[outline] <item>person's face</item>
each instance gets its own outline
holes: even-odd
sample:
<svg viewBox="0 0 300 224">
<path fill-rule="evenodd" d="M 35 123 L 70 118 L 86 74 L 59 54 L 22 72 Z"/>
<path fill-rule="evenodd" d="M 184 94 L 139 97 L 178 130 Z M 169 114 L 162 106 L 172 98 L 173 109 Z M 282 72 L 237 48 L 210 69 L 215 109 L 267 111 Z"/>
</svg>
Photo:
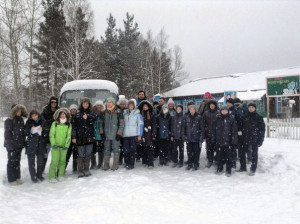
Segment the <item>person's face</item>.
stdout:
<svg viewBox="0 0 300 224">
<path fill-rule="evenodd" d="M 214 110 L 215 108 L 215 106 L 212 102 L 209 106 L 211 110 Z"/>
<path fill-rule="evenodd" d="M 31 116 L 32 120 L 36 121 L 38 119 L 38 115 L 36 114 L 32 114 Z"/>
<path fill-rule="evenodd" d="M 146 104 L 143 105 L 143 110 L 146 111 L 149 109 L 148 105 Z"/>
<path fill-rule="evenodd" d="M 89 103 L 87 102 L 83 102 L 82 106 L 84 109 L 88 109 L 89 105 Z"/>
<path fill-rule="evenodd" d="M 97 111 L 101 111 L 103 108 L 103 106 L 101 105 L 97 105 L 96 107 Z"/>
<path fill-rule="evenodd" d="M 170 102 L 168 106 L 170 110 L 174 109 L 174 107 L 175 105 L 171 103 Z"/>
<path fill-rule="evenodd" d="M 176 113 L 181 113 L 182 111 L 181 107 L 177 107 L 176 111 L 178 112 Z"/>
<path fill-rule="evenodd" d="M 227 115 L 228 114 L 228 110 L 222 110 L 221 113 L 223 115 Z"/>
<path fill-rule="evenodd" d="M 108 102 L 107 100 L 107 104 L 106 102 L 108 108 L 112 108 L 113 107 L 113 103 L 110 99 Z"/>
<path fill-rule="evenodd" d="M 128 107 L 128 108 L 130 111 L 134 109 L 134 105 L 133 104 L 129 104 Z"/>
<path fill-rule="evenodd" d="M 71 114 L 73 115 L 77 113 L 77 110 L 74 108 L 70 110 Z"/>
<path fill-rule="evenodd" d="M 153 106 L 155 110 L 158 106 L 158 104 L 156 104 L 154 105 Z"/>
<path fill-rule="evenodd" d="M 62 119 L 66 118 L 66 114 L 62 112 L 60 115 L 60 119 Z"/>
<path fill-rule="evenodd" d="M 51 100 L 51 106 L 52 108 L 56 108 L 57 104 L 57 101 L 55 100 Z"/>
<path fill-rule="evenodd" d="M 230 108 L 234 105 L 228 102 L 226 102 L 227 107 Z"/>
<path fill-rule="evenodd" d="M 196 111 L 194 107 L 191 107 L 189 110 L 189 112 L 192 114 L 190 115 L 194 115 Z"/>
<path fill-rule="evenodd" d="M 168 112 L 168 108 L 164 108 L 163 110 L 163 114 L 167 114 Z"/>
<path fill-rule="evenodd" d="M 22 112 L 21 110 L 18 110 L 16 113 L 17 116 L 21 116 Z"/>
<path fill-rule="evenodd" d="M 160 99 L 159 101 L 159 105 L 161 105 L 161 106 L 165 104 L 165 100 L 164 99 Z"/>
<path fill-rule="evenodd" d="M 123 102 L 121 105 L 120 103 L 120 108 L 123 109 L 125 108 L 125 104 Z"/>
<path fill-rule="evenodd" d="M 139 94 L 138 92 L 138 98 L 140 99 L 144 99 L 145 95 L 144 92 L 140 92 Z"/>
<path fill-rule="evenodd" d="M 249 106 L 248 110 L 250 111 L 248 112 L 254 112 L 256 110 L 254 106 Z"/>
</svg>

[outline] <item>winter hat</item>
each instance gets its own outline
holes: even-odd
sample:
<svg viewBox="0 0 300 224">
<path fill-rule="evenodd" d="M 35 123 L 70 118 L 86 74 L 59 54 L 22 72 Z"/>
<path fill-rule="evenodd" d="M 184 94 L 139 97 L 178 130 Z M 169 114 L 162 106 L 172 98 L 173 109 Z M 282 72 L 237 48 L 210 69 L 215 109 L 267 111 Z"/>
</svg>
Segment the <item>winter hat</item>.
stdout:
<svg viewBox="0 0 300 224">
<path fill-rule="evenodd" d="M 187 103 L 187 107 L 189 107 L 191 105 L 195 105 L 194 101 L 190 101 Z"/>
<path fill-rule="evenodd" d="M 76 104 L 71 104 L 69 108 L 69 110 L 76 109 L 77 111 L 78 108 Z"/>
<path fill-rule="evenodd" d="M 143 102 L 142 100 L 138 106 L 138 108 L 141 112 L 143 109 L 143 107 L 146 103 L 149 108 L 149 111 L 152 112 L 153 111 L 153 107 L 149 101 L 147 100 L 143 100 Z"/>
<path fill-rule="evenodd" d="M 238 98 L 236 98 L 233 100 L 234 104 L 242 103 L 240 102 L 242 101 Z"/>
<path fill-rule="evenodd" d="M 12 107 L 11 111 L 10 112 L 9 118 L 12 120 L 15 117 L 18 110 L 21 110 L 22 113 L 21 114 L 22 117 L 27 117 L 28 115 L 27 110 L 25 106 L 20 104 L 14 104 Z"/>
<path fill-rule="evenodd" d="M 105 102 L 109 101 L 113 101 L 112 102 L 115 106 L 116 102 L 115 98 L 111 97 L 108 97 Z"/>
<path fill-rule="evenodd" d="M 208 102 L 208 106 L 210 106 L 210 104 L 214 104 L 217 108 L 217 102 L 215 100 L 211 100 L 209 101 Z"/>
<path fill-rule="evenodd" d="M 251 106 L 255 107 L 256 110 L 256 104 L 253 102 L 252 102 L 248 104 L 248 108 Z"/>
<path fill-rule="evenodd" d="M 168 102 L 167 103 L 168 107 L 169 105 L 170 104 L 174 104 L 175 106 L 175 104 L 172 98 L 169 98 Z"/>
<path fill-rule="evenodd" d="M 227 110 L 229 110 L 227 106 L 226 105 L 222 105 L 220 109 L 220 111 L 225 110 L 229 111 Z"/>
<path fill-rule="evenodd" d="M 179 106 L 183 111 L 183 106 L 180 104 L 179 103 L 176 107 L 176 110 Z"/>
<path fill-rule="evenodd" d="M 234 100 L 232 98 L 228 98 L 230 99 L 227 99 L 226 103 L 232 103 L 230 104 L 234 105 Z"/>
<path fill-rule="evenodd" d="M 165 103 L 162 107 L 161 111 L 163 111 L 165 108 L 168 109 L 168 107 Z"/>
<path fill-rule="evenodd" d="M 126 108 L 128 104 L 128 100 L 125 98 L 121 98 L 120 100 L 119 98 L 118 105 L 124 104 Z"/>
<path fill-rule="evenodd" d="M 196 111 L 196 106 L 193 102 L 192 104 L 188 105 L 188 109 L 191 110 L 189 109 L 194 108 Z"/>
<path fill-rule="evenodd" d="M 56 110 L 53 116 L 53 117 L 55 121 L 59 121 L 59 118 L 61 113 L 65 113 L 67 120 L 66 124 L 70 124 L 71 122 L 71 118 L 70 111 L 66 108 L 61 108 L 57 110 Z"/>
<path fill-rule="evenodd" d="M 93 111 L 96 111 L 98 109 L 96 107 L 99 105 L 103 106 L 102 107 L 101 112 L 102 110 L 102 112 L 106 110 L 106 106 L 104 105 L 103 101 L 99 100 L 98 102 L 97 100 L 93 106 Z"/>
<path fill-rule="evenodd" d="M 210 92 L 206 92 L 204 95 L 204 99 L 212 99 L 212 96 Z"/>
<path fill-rule="evenodd" d="M 131 103 L 134 107 L 135 109 L 136 107 L 136 100 L 134 99 L 130 99 L 128 102 L 128 108 Z"/>
<path fill-rule="evenodd" d="M 91 109 L 92 107 L 92 105 L 90 99 L 86 97 L 82 97 L 84 98 L 81 98 L 81 102 L 79 108 L 78 106 L 78 110 L 82 110 L 83 109 L 82 105 L 84 104 L 82 103 L 86 103 L 85 102 L 89 104 L 89 107 L 87 108 Z"/>
</svg>

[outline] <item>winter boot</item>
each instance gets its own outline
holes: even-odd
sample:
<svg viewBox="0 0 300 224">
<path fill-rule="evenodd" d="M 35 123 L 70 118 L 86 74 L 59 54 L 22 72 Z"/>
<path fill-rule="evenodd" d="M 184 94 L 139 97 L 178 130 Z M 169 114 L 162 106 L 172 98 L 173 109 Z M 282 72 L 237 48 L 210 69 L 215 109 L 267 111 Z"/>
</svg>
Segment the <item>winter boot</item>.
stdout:
<svg viewBox="0 0 300 224">
<path fill-rule="evenodd" d="M 225 174 L 226 177 L 230 177 L 231 175 L 231 173 L 227 172 Z"/>
<path fill-rule="evenodd" d="M 113 165 L 111 169 L 114 171 L 118 169 L 119 165 L 119 154 L 114 154 L 113 161 Z"/>
<path fill-rule="evenodd" d="M 78 157 L 77 161 L 78 169 L 78 178 L 84 177 L 83 168 L 83 158 L 79 157 Z"/>
<path fill-rule="evenodd" d="M 90 169 L 94 169 L 92 170 L 96 169 L 96 165 L 97 167 L 96 162 L 96 157 L 95 153 L 92 153 L 91 156 L 91 165 Z"/>
<path fill-rule="evenodd" d="M 249 176 L 255 176 L 255 172 L 251 170 L 249 174 Z"/>
<path fill-rule="evenodd" d="M 73 160 L 73 172 L 77 172 L 77 159 L 75 160 Z"/>
<path fill-rule="evenodd" d="M 206 168 L 210 168 L 213 164 L 212 162 L 208 162 L 206 166 Z"/>
<path fill-rule="evenodd" d="M 110 161 L 110 156 L 105 155 L 104 157 L 104 161 L 103 170 L 107 171 L 110 167 L 109 165 Z"/>
<path fill-rule="evenodd" d="M 103 165 L 103 153 L 99 152 L 98 153 L 98 169 L 101 169 Z"/>
<path fill-rule="evenodd" d="M 91 176 L 90 170 L 89 170 L 91 158 L 91 156 L 87 156 L 89 157 L 85 157 L 84 162 L 84 171 L 83 171 L 85 176 L 87 176 L 85 177 Z"/>
</svg>

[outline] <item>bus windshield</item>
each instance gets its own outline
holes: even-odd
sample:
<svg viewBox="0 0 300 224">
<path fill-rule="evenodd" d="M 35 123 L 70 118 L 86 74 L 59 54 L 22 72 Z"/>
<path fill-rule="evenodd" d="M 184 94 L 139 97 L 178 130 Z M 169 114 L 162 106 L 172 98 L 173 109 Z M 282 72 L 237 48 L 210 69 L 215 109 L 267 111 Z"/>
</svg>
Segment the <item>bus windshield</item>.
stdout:
<svg viewBox="0 0 300 224">
<path fill-rule="evenodd" d="M 79 107 L 81 98 L 86 97 L 88 97 L 91 101 L 92 105 L 94 105 L 96 101 L 100 100 L 104 102 L 108 97 L 112 97 L 116 99 L 116 102 L 118 99 L 116 98 L 118 98 L 116 94 L 111 92 L 108 90 L 102 90 L 104 89 L 98 90 L 93 90 L 90 89 L 86 90 L 70 90 L 62 93 L 60 100 L 60 106 L 63 107 L 69 108 L 71 104 L 75 104 Z"/>
</svg>

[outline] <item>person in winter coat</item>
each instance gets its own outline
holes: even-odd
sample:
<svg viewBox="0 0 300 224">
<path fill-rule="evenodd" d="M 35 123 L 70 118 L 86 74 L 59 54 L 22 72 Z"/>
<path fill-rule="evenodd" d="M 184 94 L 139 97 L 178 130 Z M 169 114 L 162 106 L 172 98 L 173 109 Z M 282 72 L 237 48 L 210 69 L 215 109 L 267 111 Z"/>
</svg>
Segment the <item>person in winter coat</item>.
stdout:
<svg viewBox="0 0 300 224">
<path fill-rule="evenodd" d="M 140 104 L 138 108 L 139 109 L 143 119 L 144 123 L 144 128 L 143 133 L 142 140 L 139 144 L 140 149 L 141 147 L 142 155 L 142 163 L 144 166 L 148 166 L 149 170 L 154 168 L 153 158 L 154 154 L 154 146 L 157 132 L 156 117 L 153 113 L 153 108 L 150 102 L 146 100 L 145 100 L 140 103 Z"/>
<path fill-rule="evenodd" d="M 167 105 L 163 105 L 160 113 L 157 118 L 158 139 L 159 159 L 159 165 L 162 166 L 164 165 L 167 166 L 169 165 L 169 158 L 171 147 L 171 140 L 170 142 L 171 135 L 171 117 L 168 111 L 168 107 Z"/>
<path fill-rule="evenodd" d="M 142 102 L 142 101 L 147 99 L 146 94 L 144 90 L 140 90 L 138 93 L 138 97 L 136 101 L 137 106 L 139 106 L 140 102 Z"/>
<path fill-rule="evenodd" d="M 214 155 L 216 151 L 215 145 L 216 143 L 215 129 L 216 125 L 218 110 L 217 103 L 215 100 L 211 100 L 207 102 L 209 110 L 203 113 L 203 123 L 205 131 L 206 148 L 207 154 L 208 163 L 207 163 L 206 167 L 209 168 L 213 165 L 214 159 Z"/>
<path fill-rule="evenodd" d="M 137 141 L 140 142 L 143 134 L 143 119 L 141 115 L 139 110 L 137 109 L 136 108 L 135 100 L 132 99 L 128 101 L 128 109 L 124 110 L 124 119 L 125 123 L 123 136 L 124 146 L 124 148 L 125 168 L 129 170 L 134 168 L 135 159 L 135 155 L 137 146 Z"/>
<path fill-rule="evenodd" d="M 39 181 L 37 180 L 43 181 L 44 177 L 42 176 L 44 160 L 45 149 L 45 140 L 47 137 L 44 130 L 45 125 L 46 125 L 44 120 L 42 120 L 40 115 L 38 111 L 36 110 L 32 110 L 29 115 L 29 118 L 26 123 L 25 128 L 27 138 L 26 151 L 28 162 L 29 171 L 31 178 L 32 182 L 36 183 Z M 35 160 L 37 160 L 37 169 L 35 169 Z"/>
<path fill-rule="evenodd" d="M 98 101 L 94 104 L 93 108 L 93 112 L 96 116 L 96 120 L 94 123 L 94 133 L 95 139 L 93 147 L 93 151 L 91 155 L 91 169 L 98 169 L 102 168 L 103 162 L 104 153 L 103 152 L 104 147 L 102 138 L 100 132 L 100 126 L 103 121 L 103 118 L 105 109 L 106 109 L 104 104 L 103 101 Z M 97 167 L 96 157 L 96 153 L 98 153 L 98 165 Z"/>
<path fill-rule="evenodd" d="M 94 137 L 94 122 L 96 121 L 96 117 L 92 110 L 92 105 L 89 98 L 85 97 L 81 99 L 81 103 L 78 109 L 78 113 L 74 117 L 72 123 L 73 128 L 72 133 L 72 143 L 77 144 L 78 154 L 78 159 L 77 159 L 79 178 L 86 176 L 86 177 L 91 175 L 89 168 L 90 168 L 91 154 L 93 149 Z"/>
<path fill-rule="evenodd" d="M 73 153 L 73 172 L 77 172 L 77 166 L 78 152 L 76 143 L 71 142 L 71 143 L 68 149 L 66 159 L 66 169 L 69 162 L 71 156 Z M 72 122 L 75 115 L 76 115 L 77 111 L 78 108 L 76 104 L 71 104 L 69 108 L 71 116 L 71 120 Z"/>
<path fill-rule="evenodd" d="M 72 127 L 71 122 L 71 116 L 69 110 L 66 108 L 60 108 L 55 112 L 54 117 L 54 122 L 52 123 L 49 135 L 50 139 L 51 147 L 51 154 L 52 158 L 49 170 L 49 182 L 54 183 L 58 181 L 62 181 L 65 172 L 66 162 L 66 158 L 68 147 L 70 146 L 71 140 Z M 58 169 L 58 176 L 56 180 L 57 171 Z"/>
<path fill-rule="evenodd" d="M 204 113 L 205 112 L 209 110 L 208 105 L 207 103 L 211 100 L 213 99 L 213 98 L 210 92 L 206 92 L 204 95 L 204 101 L 201 102 L 199 108 L 198 107 L 198 112 L 202 117 Z"/>
<path fill-rule="evenodd" d="M 190 104 L 188 108 L 188 113 L 184 116 L 182 128 L 182 134 L 183 138 L 187 143 L 188 165 L 187 170 L 191 170 L 193 167 L 193 170 L 198 170 L 200 165 L 199 163 L 201 150 L 201 146 L 204 138 L 204 129 L 202 117 L 196 112 L 196 107 L 194 104 Z"/>
<path fill-rule="evenodd" d="M 252 148 L 252 164 L 251 166 L 249 175 L 251 176 L 255 175 L 258 159 L 258 147 L 261 147 L 263 143 L 264 139 L 265 131 L 265 124 L 263 120 L 263 117 L 256 112 L 256 104 L 254 103 L 249 103 L 248 106 L 248 114 L 245 115 L 242 119 L 242 135 L 243 141 L 240 162 L 241 163 L 240 172 L 247 171 L 246 166 L 246 153 L 250 145 Z"/>
<path fill-rule="evenodd" d="M 123 114 L 125 109 L 127 109 L 128 100 L 125 98 L 119 99 L 119 102 L 116 104 L 118 104 L 118 108 L 120 109 L 122 114 Z M 119 165 L 122 165 L 123 163 L 124 155 L 123 142 L 123 138 L 121 138 L 120 143 L 120 150 L 119 161 Z"/>
<path fill-rule="evenodd" d="M 176 114 L 172 117 L 171 126 L 171 141 L 173 142 L 172 151 L 172 161 L 174 162 L 173 167 L 174 168 L 178 166 L 180 169 L 183 165 L 184 157 L 184 142 L 182 136 L 182 132 L 181 132 L 183 121 L 183 106 L 179 104 L 176 108 Z M 178 147 L 179 149 L 179 155 L 178 152 Z M 178 158 L 178 154 L 179 156 L 179 161 Z"/>
<path fill-rule="evenodd" d="M 225 105 L 221 107 L 220 114 L 218 114 L 216 124 L 215 130 L 216 142 L 218 161 L 218 165 L 217 169 L 216 174 L 221 174 L 223 171 L 224 161 L 226 164 L 226 176 L 229 177 L 231 176 L 232 163 L 234 150 L 238 142 L 237 135 L 237 125 L 235 119 L 231 116 L 229 115 L 229 111 L 228 107 Z"/>
<path fill-rule="evenodd" d="M 175 104 L 172 98 L 170 98 L 167 103 L 169 112 L 172 117 L 176 114 L 175 105 Z"/>
<path fill-rule="evenodd" d="M 45 139 L 46 147 L 44 157 L 43 173 L 44 171 L 47 163 L 48 153 L 49 155 L 51 145 L 50 144 L 49 134 L 50 128 L 54 120 L 53 117 L 57 109 L 59 109 L 58 102 L 58 98 L 54 96 L 51 96 L 49 100 L 49 101 L 48 105 L 45 106 L 41 114 L 41 118 L 46 122 L 46 126 L 44 128 L 45 135 L 48 137 Z"/>
<path fill-rule="evenodd" d="M 25 139 L 25 128 L 24 121 L 22 117 L 27 117 L 27 111 L 25 106 L 19 104 L 17 105 L 12 105 L 10 113 L 9 118 L 6 119 L 4 125 L 4 147 L 6 148 L 8 155 L 7 171 L 7 175 L 8 181 L 10 185 L 17 185 L 22 184 L 20 168 L 21 153 L 26 144 Z"/>
<path fill-rule="evenodd" d="M 102 139 L 104 139 L 104 162 L 103 169 L 106 170 L 110 169 L 109 165 L 111 152 L 111 148 L 114 154 L 114 158 L 113 163 L 112 170 L 117 170 L 119 165 L 119 151 L 120 141 L 122 137 L 124 129 L 124 117 L 120 109 L 117 108 L 115 99 L 111 97 L 110 97 L 106 99 L 106 109 L 104 112 L 104 120 L 101 125 L 100 128 L 100 134 L 102 135 Z"/>
</svg>

